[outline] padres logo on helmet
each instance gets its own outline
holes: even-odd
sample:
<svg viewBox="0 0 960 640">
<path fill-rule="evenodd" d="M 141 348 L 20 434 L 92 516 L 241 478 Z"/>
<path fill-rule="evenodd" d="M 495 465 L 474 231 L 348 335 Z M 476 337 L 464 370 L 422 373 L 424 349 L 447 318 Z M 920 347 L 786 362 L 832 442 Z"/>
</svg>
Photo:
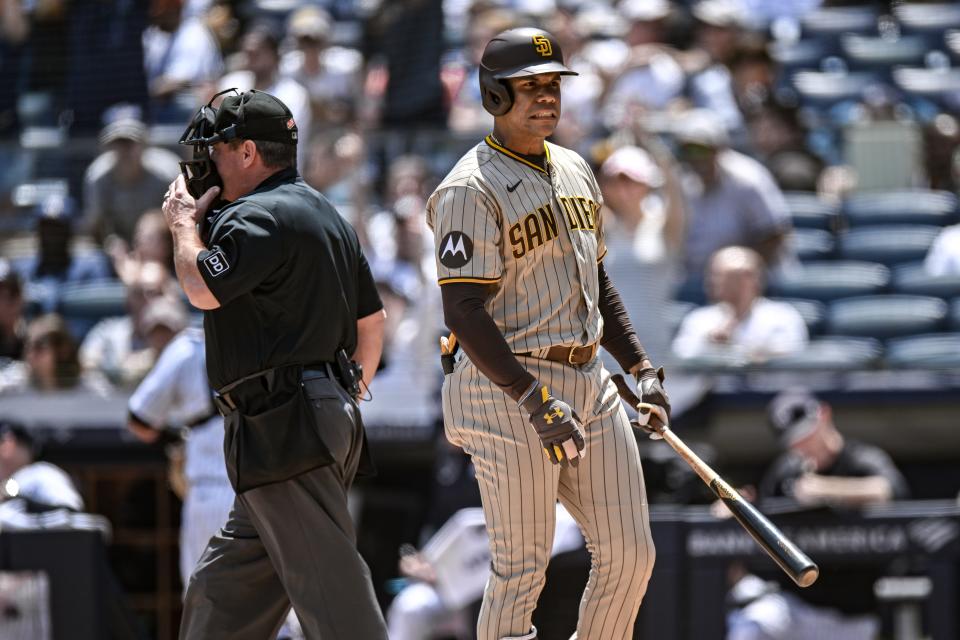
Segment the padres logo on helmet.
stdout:
<svg viewBox="0 0 960 640">
<path fill-rule="evenodd" d="M 549 39 L 542 35 L 534 35 L 532 40 L 538 53 L 544 57 L 551 57 L 553 49 Z"/>
<path fill-rule="evenodd" d="M 550 33 L 538 28 L 518 28 L 505 31 L 492 38 L 486 46 L 480 63 L 479 76 L 483 107 L 492 115 L 497 116 L 507 113 L 512 106 L 513 98 L 506 79 L 548 73 L 558 73 L 562 75 L 578 75 L 564 65 L 562 52 L 558 42 Z"/>
</svg>

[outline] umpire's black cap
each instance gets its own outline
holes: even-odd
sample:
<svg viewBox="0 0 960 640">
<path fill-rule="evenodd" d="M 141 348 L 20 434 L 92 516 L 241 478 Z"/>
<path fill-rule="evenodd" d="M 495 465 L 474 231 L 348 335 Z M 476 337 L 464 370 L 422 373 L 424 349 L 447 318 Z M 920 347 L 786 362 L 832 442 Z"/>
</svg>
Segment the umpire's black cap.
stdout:
<svg viewBox="0 0 960 640">
<path fill-rule="evenodd" d="M 298 129 L 292 114 L 286 105 L 276 97 L 268 93 L 254 90 L 224 97 L 217 111 L 214 128 L 222 141 L 227 142 L 236 139 L 244 139 L 282 143 L 296 145 L 298 140 Z"/>
<path fill-rule="evenodd" d="M 542 29 L 526 27 L 506 30 L 497 35 L 488 42 L 483 53 L 480 66 L 490 74 L 492 78 L 499 80 L 516 77 L 547 73 L 559 73 L 563 75 L 579 75 L 564 64 L 562 51 L 555 37 Z"/>
</svg>

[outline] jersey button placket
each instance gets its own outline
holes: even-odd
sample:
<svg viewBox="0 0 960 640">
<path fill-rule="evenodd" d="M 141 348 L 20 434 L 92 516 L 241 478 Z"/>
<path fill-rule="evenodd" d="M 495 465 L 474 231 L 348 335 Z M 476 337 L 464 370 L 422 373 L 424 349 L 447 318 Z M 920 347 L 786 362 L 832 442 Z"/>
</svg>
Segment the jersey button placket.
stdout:
<svg viewBox="0 0 960 640">
<path fill-rule="evenodd" d="M 580 287 L 582 299 L 582 304 L 578 306 L 578 312 L 587 312 L 589 297 L 585 288 L 586 278 L 584 271 L 584 266 L 586 259 L 583 253 L 583 247 L 579 245 L 575 237 L 575 233 L 570 228 L 566 212 L 562 207 L 557 191 L 552 163 L 548 160 L 546 164 L 546 170 L 547 178 L 550 184 L 552 201 L 557 215 L 561 220 L 572 249 L 580 281 Z M 580 313 L 578 320 L 585 329 L 581 337 L 581 342 L 589 340 L 588 322 L 589 318 L 587 313 Z"/>
</svg>

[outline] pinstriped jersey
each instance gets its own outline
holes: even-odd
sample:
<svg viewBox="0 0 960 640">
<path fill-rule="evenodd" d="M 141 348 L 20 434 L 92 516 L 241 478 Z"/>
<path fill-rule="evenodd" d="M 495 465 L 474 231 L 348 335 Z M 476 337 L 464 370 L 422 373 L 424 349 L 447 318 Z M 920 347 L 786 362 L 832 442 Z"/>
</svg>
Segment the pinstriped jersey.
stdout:
<svg viewBox="0 0 960 640">
<path fill-rule="evenodd" d="M 576 152 L 545 142 L 547 171 L 508 150 L 489 137 L 465 154 L 429 198 L 427 205 L 427 223 L 434 232 L 439 284 L 465 282 L 490 284 L 494 291 L 485 305 L 513 352 L 533 351 L 556 345 L 589 345 L 599 340 L 602 331 L 597 266 L 605 251 L 600 214 L 602 197 L 594 175 L 585 161 Z"/>
</svg>

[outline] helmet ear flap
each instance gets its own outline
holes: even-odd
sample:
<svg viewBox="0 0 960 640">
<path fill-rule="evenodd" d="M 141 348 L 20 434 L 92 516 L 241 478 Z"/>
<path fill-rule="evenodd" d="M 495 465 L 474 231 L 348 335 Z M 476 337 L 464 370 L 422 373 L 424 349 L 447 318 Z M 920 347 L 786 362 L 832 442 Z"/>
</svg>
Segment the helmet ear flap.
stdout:
<svg viewBox="0 0 960 640">
<path fill-rule="evenodd" d="M 494 116 L 500 116 L 505 114 L 511 109 L 513 101 L 513 97 L 508 84 L 505 82 L 497 79 L 488 71 L 481 67 L 480 72 L 480 85 L 482 101 L 483 106 L 487 112 Z"/>
</svg>

